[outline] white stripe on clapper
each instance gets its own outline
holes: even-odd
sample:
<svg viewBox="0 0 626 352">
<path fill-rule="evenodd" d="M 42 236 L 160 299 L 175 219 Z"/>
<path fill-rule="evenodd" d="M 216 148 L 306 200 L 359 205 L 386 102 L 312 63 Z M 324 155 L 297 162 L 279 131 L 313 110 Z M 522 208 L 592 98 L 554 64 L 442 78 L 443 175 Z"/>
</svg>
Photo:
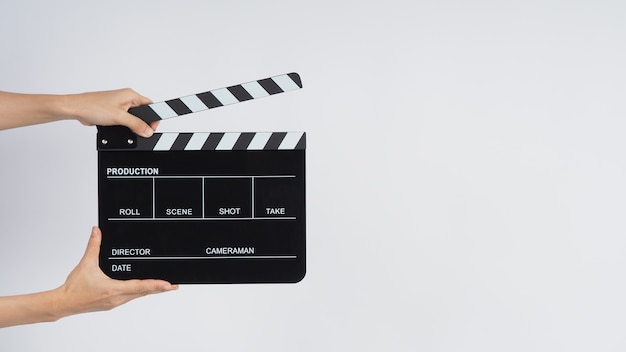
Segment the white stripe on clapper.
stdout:
<svg viewBox="0 0 626 352">
<path fill-rule="evenodd" d="M 157 142 L 153 149 L 153 150 L 158 151 L 165 151 L 170 150 L 173 144 L 178 136 L 178 133 L 163 133 Z"/>
<path fill-rule="evenodd" d="M 281 143 L 278 148 L 280 150 L 294 150 L 297 144 L 300 140 L 303 134 L 303 132 L 289 132 L 285 137 Z"/>
<path fill-rule="evenodd" d="M 161 119 L 165 119 L 180 116 L 165 102 L 160 102 L 149 105 L 151 109 L 157 113 Z"/>
<path fill-rule="evenodd" d="M 272 80 L 285 92 L 293 90 L 299 89 L 299 87 L 287 74 L 283 75 L 272 77 Z"/>
<path fill-rule="evenodd" d="M 201 111 L 206 110 L 209 108 L 195 95 L 191 95 L 189 96 L 181 97 L 180 99 L 193 113 Z"/>
<path fill-rule="evenodd" d="M 270 138 L 272 134 L 273 133 L 267 132 L 262 132 L 260 133 L 256 133 L 252 140 L 247 148 L 249 150 L 262 150 L 265 146 Z"/>
<path fill-rule="evenodd" d="M 206 141 L 209 136 L 209 133 L 194 133 L 189 141 L 185 147 L 184 150 L 201 150 L 202 147 Z"/>
<path fill-rule="evenodd" d="M 254 98 L 259 98 L 269 96 L 269 93 L 256 81 L 251 81 L 253 82 L 249 82 L 242 84 L 243 88 Z"/>
<path fill-rule="evenodd" d="M 225 133 L 224 135 L 216 147 L 216 150 L 232 150 L 241 133 L 236 132 L 238 133 Z"/>
<path fill-rule="evenodd" d="M 223 105 L 227 105 L 237 103 L 240 101 L 226 88 L 221 88 L 216 90 L 211 91 L 211 92 L 222 104 Z"/>
</svg>

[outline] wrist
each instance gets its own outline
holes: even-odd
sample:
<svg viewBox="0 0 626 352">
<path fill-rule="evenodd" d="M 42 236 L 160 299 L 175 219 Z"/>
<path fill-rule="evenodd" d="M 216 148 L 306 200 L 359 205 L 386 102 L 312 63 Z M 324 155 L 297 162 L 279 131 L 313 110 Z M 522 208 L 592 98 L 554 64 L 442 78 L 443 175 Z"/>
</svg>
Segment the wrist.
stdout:
<svg viewBox="0 0 626 352">
<path fill-rule="evenodd" d="M 29 103 L 36 107 L 33 115 L 38 117 L 40 119 L 37 123 L 51 122 L 61 120 L 72 119 L 76 119 L 75 111 L 73 106 L 75 98 L 71 95 L 41 94 L 32 96 L 34 100 Z"/>
<path fill-rule="evenodd" d="M 63 293 L 64 289 L 63 286 L 58 287 L 58 288 L 45 292 L 47 296 L 46 303 L 46 309 L 41 309 L 44 314 L 43 319 L 46 319 L 43 321 L 53 322 L 70 315 L 66 310 L 65 301 L 63 298 Z"/>
<path fill-rule="evenodd" d="M 78 94 L 66 94 L 64 95 L 57 95 L 53 106 L 52 108 L 55 114 L 64 118 L 65 119 L 74 119 L 78 120 L 78 116 L 81 116 L 78 110 L 76 101 L 78 100 L 79 96 Z"/>
</svg>

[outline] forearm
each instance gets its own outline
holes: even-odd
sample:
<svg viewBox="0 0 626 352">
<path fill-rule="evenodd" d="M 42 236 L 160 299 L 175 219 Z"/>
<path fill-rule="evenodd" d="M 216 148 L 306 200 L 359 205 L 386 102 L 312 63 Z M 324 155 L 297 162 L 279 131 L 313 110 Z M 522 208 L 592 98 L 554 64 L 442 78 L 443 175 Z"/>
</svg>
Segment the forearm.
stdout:
<svg viewBox="0 0 626 352">
<path fill-rule="evenodd" d="M 62 318 L 59 309 L 57 295 L 57 290 L 53 290 L 44 292 L 29 294 L 12 296 L 0 297 L 0 328 L 17 325 L 45 322 L 52 322 Z"/>
<path fill-rule="evenodd" d="M 153 122 L 149 125 L 142 120 L 128 113 L 128 108 L 149 104 L 153 101 L 128 88 L 118 90 L 62 95 L 36 94 L 21 94 L 5 92 L 0 92 L 0 130 L 67 119 L 75 119 L 85 125 L 99 125 L 103 126 L 122 125 L 128 127 L 139 136 L 150 137 L 159 122 Z"/>
<path fill-rule="evenodd" d="M 72 118 L 71 104 L 68 101 L 72 96 L 64 95 L 36 94 L 23 94 L 4 92 L 0 92 L 0 130 L 24 126 L 39 124 Z"/>
</svg>

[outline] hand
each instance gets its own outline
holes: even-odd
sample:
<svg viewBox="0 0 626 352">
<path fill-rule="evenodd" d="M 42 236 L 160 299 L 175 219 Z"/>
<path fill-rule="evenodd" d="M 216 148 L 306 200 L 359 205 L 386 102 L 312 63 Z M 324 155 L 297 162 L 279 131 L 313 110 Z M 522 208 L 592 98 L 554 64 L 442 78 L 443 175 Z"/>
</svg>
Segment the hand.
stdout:
<svg viewBox="0 0 626 352">
<path fill-rule="evenodd" d="M 158 125 L 158 120 L 149 124 L 127 112 L 129 108 L 152 103 L 151 100 L 139 94 L 130 88 L 116 90 L 84 93 L 80 94 L 67 95 L 66 105 L 70 111 L 70 115 L 85 125 L 99 125 L 103 126 L 118 125 L 123 125 L 128 127 L 136 134 L 143 137 L 150 137 Z"/>
<path fill-rule="evenodd" d="M 98 259 L 101 241 L 101 232 L 98 227 L 93 227 L 86 251 L 81 261 L 69 275 L 65 283 L 56 290 L 56 312 L 59 317 L 88 312 L 109 310 L 136 298 L 151 294 L 169 291 L 178 289 L 178 285 L 171 285 L 168 281 L 150 279 L 144 280 L 115 280 L 108 277 L 102 272 L 98 265 Z"/>
<path fill-rule="evenodd" d="M 111 279 L 102 272 L 98 265 L 98 259 L 101 241 L 101 233 L 98 228 L 94 227 L 85 253 L 81 261 L 69 275 L 64 284 L 56 289 L 43 292 L 21 295 L 0 297 L 0 328 L 17 325 L 54 321 L 67 316 L 88 312 L 109 310 L 136 298 L 150 294 L 169 291 L 178 289 L 178 285 L 173 285 L 163 280 L 132 280 L 124 281 Z"/>
</svg>

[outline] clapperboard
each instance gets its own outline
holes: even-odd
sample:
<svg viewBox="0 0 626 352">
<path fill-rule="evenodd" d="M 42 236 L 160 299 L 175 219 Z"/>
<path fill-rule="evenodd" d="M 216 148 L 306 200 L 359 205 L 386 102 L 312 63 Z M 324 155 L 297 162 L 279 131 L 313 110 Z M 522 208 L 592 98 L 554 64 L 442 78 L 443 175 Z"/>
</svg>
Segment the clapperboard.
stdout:
<svg viewBox="0 0 626 352">
<path fill-rule="evenodd" d="M 288 283 L 301 281 L 305 274 L 305 146 L 306 136 L 304 132 L 183 133 L 156 133 L 149 139 L 138 137 L 124 126 L 98 127 L 97 147 L 98 160 L 99 224 L 103 233 L 99 262 L 101 268 L 109 277 L 117 279 L 154 278 L 167 280 L 173 283 Z M 148 122 L 165 119 L 302 88 L 299 74 L 291 73 L 129 109 L 130 113 Z"/>
</svg>

